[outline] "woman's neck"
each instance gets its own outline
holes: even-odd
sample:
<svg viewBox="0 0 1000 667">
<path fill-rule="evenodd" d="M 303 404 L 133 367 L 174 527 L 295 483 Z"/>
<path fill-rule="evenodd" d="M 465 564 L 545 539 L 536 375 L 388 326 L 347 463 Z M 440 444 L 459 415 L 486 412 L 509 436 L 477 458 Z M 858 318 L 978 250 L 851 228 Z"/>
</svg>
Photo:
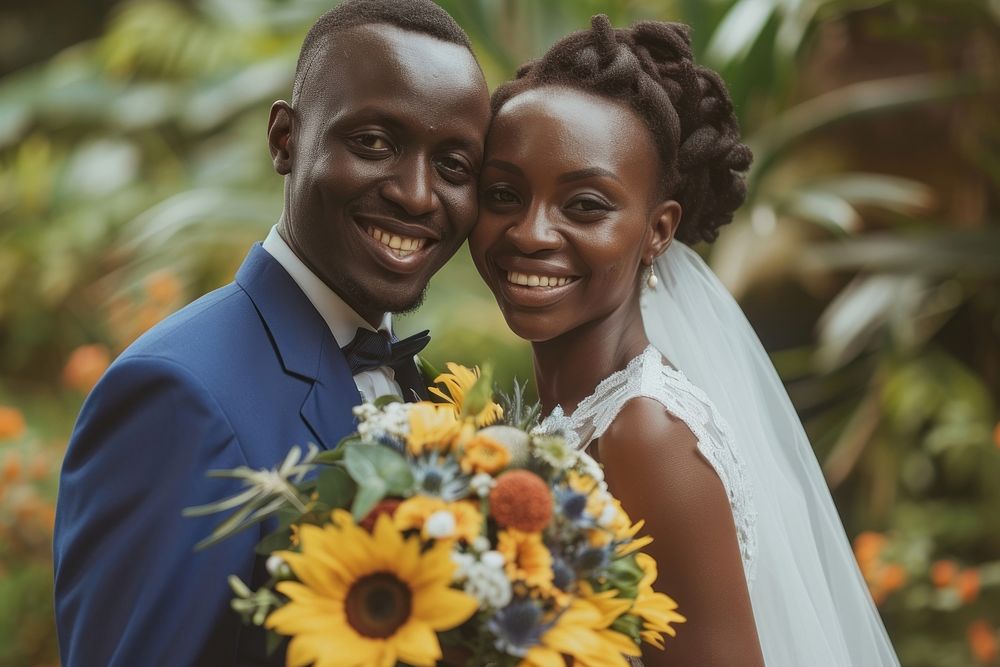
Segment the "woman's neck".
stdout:
<svg viewBox="0 0 1000 667">
<path fill-rule="evenodd" d="M 536 381 L 544 414 L 549 414 L 557 404 L 569 415 L 582 400 L 591 394 L 599 383 L 613 373 L 622 369 L 649 345 L 642 322 L 638 300 L 634 300 L 623 309 L 615 311 L 603 319 L 585 324 L 548 341 L 532 343 Z"/>
</svg>

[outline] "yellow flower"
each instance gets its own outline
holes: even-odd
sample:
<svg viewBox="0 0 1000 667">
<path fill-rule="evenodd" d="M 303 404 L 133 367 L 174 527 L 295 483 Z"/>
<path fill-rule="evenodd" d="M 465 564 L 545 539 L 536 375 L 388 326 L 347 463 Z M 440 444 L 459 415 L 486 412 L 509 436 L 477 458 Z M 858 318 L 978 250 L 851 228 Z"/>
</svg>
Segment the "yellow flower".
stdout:
<svg viewBox="0 0 1000 667">
<path fill-rule="evenodd" d="M 414 404 L 410 409 L 409 416 L 410 433 L 407 444 L 409 452 L 415 455 L 420 455 L 426 449 L 441 451 L 449 451 L 462 431 L 462 425 L 457 419 L 453 410 L 446 406 L 423 401 Z"/>
<path fill-rule="evenodd" d="M 455 568 L 448 544 L 440 543 L 422 553 L 419 538 L 404 539 L 388 515 L 379 516 L 372 535 L 356 525 L 347 511 L 335 510 L 333 523 L 322 527 L 304 524 L 300 529 L 302 552 L 278 552 L 299 580 L 277 583 L 277 589 L 291 600 L 268 616 L 265 626 L 291 638 L 287 654 L 288 667 L 355 667 L 368 666 L 391 667 L 400 661 L 418 667 L 432 667 L 442 655 L 436 632 L 452 629 L 470 618 L 478 607 L 475 599 L 449 586 Z"/>
<path fill-rule="evenodd" d="M 423 539 L 431 539 L 426 530 L 427 519 L 441 510 L 450 512 L 454 518 L 455 528 L 453 538 L 460 539 L 470 542 L 480 535 L 484 519 L 473 501 L 464 500 L 448 503 L 439 498 L 418 495 L 410 498 L 401 503 L 394 514 L 394 524 L 399 531 L 414 529 L 420 530 Z"/>
<path fill-rule="evenodd" d="M 510 462 L 510 453 L 507 447 L 486 435 L 479 433 L 464 444 L 461 462 L 461 467 L 464 473 L 487 473 L 493 475 L 505 468 Z"/>
<path fill-rule="evenodd" d="M 638 594 L 629 613 L 640 617 L 643 621 L 643 629 L 640 634 L 644 641 L 660 649 L 664 649 L 663 633 L 676 637 L 676 631 L 670 623 L 685 623 L 685 617 L 676 612 L 677 603 L 667 595 L 653 591 L 652 586 L 657 577 L 657 566 L 655 560 L 647 554 L 640 553 L 636 555 L 636 562 L 644 573 L 638 588 Z"/>
<path fill-rule="evenodd" d="M 512 581 L 523 581 L 530 586 L 539 588 L 543 593 L 551 590 L 553 577 L 551 553 L 542 541 L 541 534 L 537 532 L 529 533 L 511 529 L 499 532 L 497 550 L 504 556 L 506 573 Z"/>
<path fill-rule="evenodd" d="M 638 657 L 641 653 L 637 645 L 626 636 L 611 630 L 609 626 L 628 604 L 626 599 L 624 606 L 618 601 L 612 606 L 608 597 L 615 595 L 617 591 L 609 591 L 597 599 L 577 598 L 559 616 L 554 626 L 544 633 L 538 645 L 530 649 L 519 667 L 554 667 L 564 665 L 563 655 L 571 656 L 575 662 L 588 667 L 627 667 L 626 655 Z"/>
<path fill-rule="evenodd" d="M 447 394 L 436 387 L 428 387 L 429 391 L 443 400 L 452 407 L 456 418 L 462 414 L 467 394 L 480 378 L 480 372 L 478 367 L 471 369 L 449 361 L 446 366 L 450 372 L 440 374 L 433 382 L 444 384 L 447 390 Z M 474 415 L 470 415 L 474 420 L 477 427 L 482 427 L 493 423 L 499 419 L 503 413 L 501 406 L 492 401 L 486 401 L 485 406 Z"/>
</svg>

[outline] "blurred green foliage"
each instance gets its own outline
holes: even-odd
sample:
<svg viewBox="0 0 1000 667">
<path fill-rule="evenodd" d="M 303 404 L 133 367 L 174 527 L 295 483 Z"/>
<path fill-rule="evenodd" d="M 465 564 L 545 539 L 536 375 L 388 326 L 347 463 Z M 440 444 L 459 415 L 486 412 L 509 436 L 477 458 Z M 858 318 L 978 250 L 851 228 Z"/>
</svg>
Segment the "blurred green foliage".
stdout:
<svg viewBox="0 0 1000 667">
<path fill-rule="evenodd" d="M 1000 431 L 997 424 L 1000 382 L 1000 3 L 984 0 L 440 0 L 470 34 L 491 86 L 598 11 L 622 25 L 645 17 L 689 22 L 699 59 L 724 74 L 755 156 L 748 202 L 708 254 L 712 265 L 741 301 L 777 364 L 810 433 L 858 556 L 904 665 L 918 667 L 997 664 L 1000 595 Z M 317 0 L 137 0 L 112 5 L 100 26 L 89 13 L 78 31 L 87 38 L 54 54 L 22 37 L 11 43 L 21 67 L 0 78 L 0 592 L 0 667 L 57 664 L 50 600 L 51 510 L 59 459 L 81 399 L 114 354 L 167 313 L 230 279 L 252 241 L 262 239 L 281 211 L 281 180 L 272 171 L 264 139 L 270 102 L 288 95 L 299 43 L 312 20 L 331 5 Z M 502 384 L 531 376 L 530 350 L 509 333 L 463 249 L 433 282 L 423 309 L 400 320 L 402 330 L 433 329 L 430 361 L 492 362 Z M 24 26 L 38 23 L 38 7 L 23 9 Z"/>
</svg>

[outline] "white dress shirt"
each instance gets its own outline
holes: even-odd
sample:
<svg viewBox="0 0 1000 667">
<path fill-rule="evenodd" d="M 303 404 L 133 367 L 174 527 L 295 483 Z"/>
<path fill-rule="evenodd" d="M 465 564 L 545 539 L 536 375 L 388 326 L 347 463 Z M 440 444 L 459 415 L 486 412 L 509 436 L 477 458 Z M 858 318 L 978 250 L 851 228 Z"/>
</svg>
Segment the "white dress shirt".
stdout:
<svg viewBox="0 0 1000 667">
<path fill-rule="evenodd" d="M 279 234 L 275 225 L 261 245 L 288 273 L 325 321 L 338 345 L 343 347 L 352 341 L 358 328 L 376 330 L 349 306 L 298 258 Z M 355 384 L 366 401 L 371 401 L 380 396 L 388 394 L 402 396 L 402 392 L 394 377 L 394 371 L 388 367 L 381 367 L 354 375 Z M 391 314 L 386 313 L 378 329 L 391 333 Z"/>
</svg>

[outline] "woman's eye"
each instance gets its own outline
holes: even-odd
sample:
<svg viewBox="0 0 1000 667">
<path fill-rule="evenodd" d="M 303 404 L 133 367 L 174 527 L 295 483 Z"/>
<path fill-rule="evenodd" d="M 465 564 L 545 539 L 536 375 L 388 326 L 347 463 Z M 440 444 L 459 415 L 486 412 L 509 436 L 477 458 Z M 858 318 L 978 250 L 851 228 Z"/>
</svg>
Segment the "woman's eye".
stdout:
<svg viewBox="0 0 1000 667">
<path fill-rule="evenodd" d="M 513 204 L 518 202 L 518 198 L 514 192 L 506 188 L 493 188 L 487 191 L 486 196 L 489 201 L 499 204 Z"/>
<path fill-rule="evenodd" d="M 571 202 L 567 207 L 570 210 L 587 213 L 602 211 L 607 211 L 611 209 L 610 205 L 603 201 L 592 198 L 580 198 Z"/>
</svg>

